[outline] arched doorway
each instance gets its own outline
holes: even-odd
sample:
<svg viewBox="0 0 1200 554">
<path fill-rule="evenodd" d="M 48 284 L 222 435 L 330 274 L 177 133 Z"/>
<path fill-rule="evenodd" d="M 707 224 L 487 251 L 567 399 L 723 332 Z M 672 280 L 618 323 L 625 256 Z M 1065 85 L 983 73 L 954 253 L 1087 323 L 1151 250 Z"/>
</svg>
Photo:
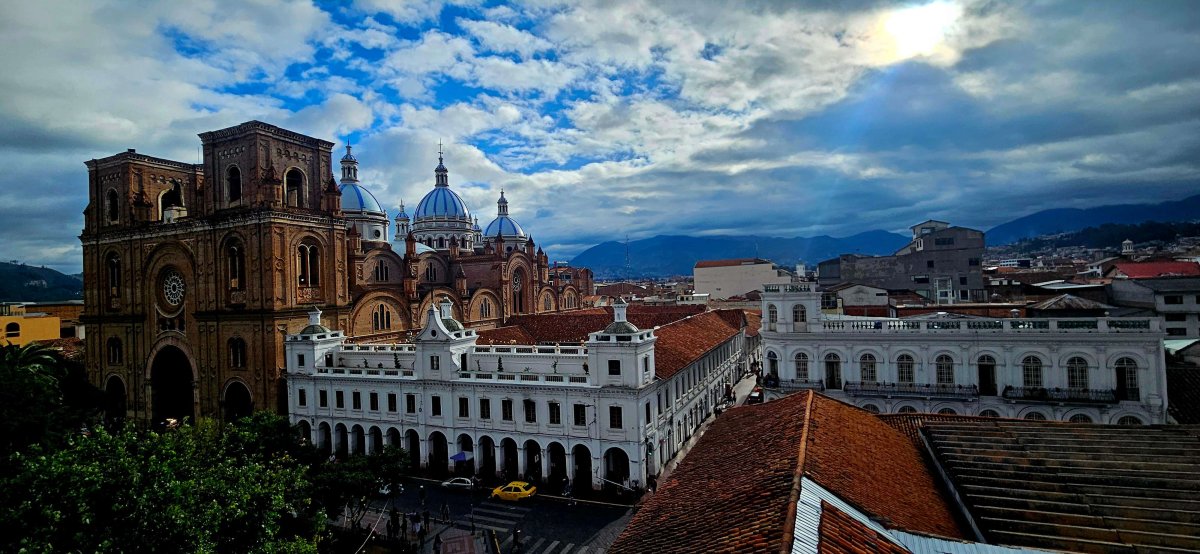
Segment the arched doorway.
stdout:
<svg viewBox="0 0 1200 554">
<path fill-rule="evenodd" d="M 592 466 L 592 457 L 588 448 L 583 445 L 576 445 L 572 450 L 572 455 L 574 466 L 572 473 L 572 487 L 574 495 L 579 495 L 581 491 L 589 491 L 593 489 Z"/>
<path fill-rule="evenodd" d="M 605 478 L 609 483 L 629 486 L 625 483 L 630 477 L 630 467 L 629 458 L 623 449 L 613 447 L 607 450 L 604 455 Z"/>
<path fill-rule="evenodd" d="M 331 428 L 328 422 L 323 422 L 318 425 L 317 448 L 323 455 L 332 452 L 332 433 Z"/>
<path fill-rule="evenodd" d="M 362 455 L 366 453 L 365 434 L 364 430 L 361 426 L 356 424 L 351 428 L 352 438 L 352 453 L 356 455 Z"/>
<path fill-rule="evenodd" d="M 113 375 L 108 378 L 105 387 L 105 422 L 110 425 L 115 426 L 121 425 L 125 418 L 127 413 L 126 408 L 126 391 L 124 383 L 119 376 Z"/>
<path fill-rule="evenodd" d="M 829 389 L 842 389 L 841 370 L 841 361 L 839 356 L 835 353 L 830 353 L 825 356 L 825 386 Z"/>
<path fill-rule="evenodd" d="M 347 456 L 348 450 L 348 434 L 346 426 L 339 422 L 334 429 L 334 445 L 332 450 L 338 457 L 343 459 Z"/>
<path fill-rule="evenodd" d="M 476 452 L 476 466 L 480 476 L 490 479 L 496 475 L 496 466 L 495 445 L 494 440 L 487 436 L 481 436 L 478 441 L 479 447 Z"/>
<path fill-rule="evenodd" d="M 441 432 L 435 431 L 429 437 L 429 450 L 428 469 L 430 473 L 436 477 L 444 477 L 448 472 L 448 446 L 446 437 Z"/>
<path fill-rule="evenodd" d="M 513 480 L 517 478 L 518 470 L 518 448 L 516 442 L 510 438 L 505 438 L 501 441 L 502 457 L 502 470 L 504 474 L 503 478 L 509 480 Z"/>
<path fill-rule="evenodd" d="M 386 445 L 395 448 L 403 448 L 401 441 L 401 436 L 399 432 L 396 428 L 388 428 L 386 435 Z"/>
<path fill-rule="evenodd" d="M 312 444 L 312 432 L 310 424 L 306 421 L 302 420 L 297 425 L 297 432 L 303 444 Z"/>
<path fill-rule="evenodd" d="M 524 445 L 525 462 L 526 462 L 525 480 L 531 482 L 537 483 L 542 481 L 541 459 L 542 454 L 540 445 L 535 441 L 531 440 L 527 440 Z"/>
<path fill-rule="evenodd" d="M 368 437 L 369 439 L 367 452 L 370 454 L 378 454 L 382 451 L 383 445 L 383 435 L 380 428 L 373 426 L 368 430 Z"/>
<path fill-rule="evenodd" d="M 456 441 L 458 451 L 454 454 L 455 468 L 455 475 L 473 476 L 475 473 L 476 464 L 473 439 L 468 434 L 460 434 Z"/>
<path fill-rule="evenodd" d="M 422 467 L 422 461 L 420 439 L 418 433 L 414 430 L 410 430 L 405 433 L 408 453 L 410 457 L 410 468 L 417 469 Z"/>
<path fill-rule="evenodd" d="M 546 453 L 548 457 L 549 469 L 548 483 L 551 490 L 558 491 L 562 490 L 564 483 L 568 476 L 568 469 L 566 463 L 566 454 L 565 449 L 560 443 L 552 442 L 547 446 Z"/>
<path fill-rule="evenodd" d="M 249 391 L 243 383 L 235 381 L 226 386 L 224 397 L 222 402 L 224 421 L 231 422 L 252 415 L 253 409 L 253 401 Z"/>
<path fill-rule="evenodd" d="M 195 420 L 195 398 L 192 365 L 186 354 L 176 346 L 165 346 L 155 356 L 151 365 L 152 417 L 155 425 L 165 425 L 167 419 L 172 419 L 179 423 Z"/>
</svg>

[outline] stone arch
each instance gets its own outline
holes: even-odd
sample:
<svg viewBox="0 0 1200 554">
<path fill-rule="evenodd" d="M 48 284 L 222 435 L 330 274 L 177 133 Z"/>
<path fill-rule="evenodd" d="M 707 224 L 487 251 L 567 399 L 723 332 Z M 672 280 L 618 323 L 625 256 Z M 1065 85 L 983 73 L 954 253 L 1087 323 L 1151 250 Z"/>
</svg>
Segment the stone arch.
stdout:
<svg viewBox="0 0 1200 554">
<path fill-rule="evenodd" d="M 493 290 L 489 288 L 482 288 L 477 290 L 472 296 L 469 305 L 468 312 L 471 321 L 477 321 L 500 318 L 502 302 L 498 294 Z M 484 306 L 486 300 L 487 309 L 485 313 Z"/>
<path fill-rule="evenodd" d="M 120 196 L 114 188 L 109 188 L 105 194 L 105 205 L 104 207 L 105 219 L 107 223 L 117 223 L 120 219 Z"/>
<path fill-rule="evenodd" d="M 592 455 L 588 446 L 584 444 L 580 443 L 571 447 L 571 451 L 574 467 L 569 469 L 574 491 L 591 490 L 594 484 L 592 461 Z"/>
<path fill-rule="evenodd" d="M 317 435 L 315 438 L 316 446 L 323 454 L 331 452 L 333 447 L 333 436 L 331 427 L 328 422 L 323 421 L 318 424 Z"/>
<path fill-rule="evenodd" d="M 243 187 L 241 171 L 239 167 L 235 162 L 226 167 L 224 178 L 225 199 L 228 205 L 232 205 L 237 202 L 242 198 Z"/>
<path fill-rule="evenodd" d="M 169 418 L 183 424 L 186 420 L 195 421 L 197 402 L 196 388 L 197 376 L 193 359 L 182 343 L 174 337 L 166 337 L 152 350 L 146 372 L 151 384 L 151 398 L 152 422 L 156 425 L 164 425 Z"/>
<path fill-rule="evenodd" d="M 894 405 L 895 413 L 919 413 L 923 411 L 920 407 L 911 402 L 899 402 Z"/>
<path fill-rule="evenodd" d="M 419 468 L 423 466 L 423 461 L 420 434 L 414 429 L 409 429 L 404 433 L 405 441 L 405 448 L 409 455 L 410 467 L 415 468 Z"/>
<path fill-rule="evenodd" d="M 241 378 L 234 378 L 227 381 L 222 391 L 221 402 L 223 419 L 228 422 L 252 415 L 254 408 L 254 401 L 248 385 Z"/>
<path fill-rule="evenodd" d="M 118 425 L 123 422 L 127 415 L 127 387 L 123 378 L 117 374 L 109 374 L 105 380 L 104 390 L 105 402 L 104 416 L 106 423 L 113 425 Z"/>
<path fill-rule="evenodd" d="M 383 448 L 383 434 L 381 430 L 378 426 L 371 426 L 367 433 L 368 442 L 366 452 L 369 454 L 379 454 Z"/>
<path fill-rule="evenodd" d="M 347 427 L 344 423 L 339 422 L 334 426 L 333 433 L 333 446 L 332 451 L 338 458 L 343 459 L 346 457 L 349 450 L 349 435 Z"/>
<path fill-rule="evenodd" d="M 547 313 L 557 311 L 557 304 L 553 290 L 549 287 L 543 287 L 538 297 L 535 307 L 538 313 Z"/>
<path fill-rule="evenodd" d="M 1051 414 L 1047 408 L 1038 406 L 1028 406 L 1017 411 L 1017 419 L 1036 420 L 1054 420 L 1052 412 Z M 1039 419 L 1035 416 L 1031 416 L 1030 414 L 1037 414 L 1041 416 L 1041 419 Z"/>
<path fill-rule="evenodd" d="M 500 440 L 501 456 L 500 461 L 504 478 L 510 480 L 518 478 L 519 458 L 519 448 L 517 442 L 512 437 L 505 437 Z"/>
<path fill-rule="evenodd" d="M 373 330 L 373 315 L 379 306 L 385 306 L 390 310 L 392 318 L 390 332 L 401 332 L 409 330 L 412 326 L 409 321 L 409 306 L 405 300 L 387 291 L 373 291 L 365 294 L 355 302 L 350 314 L 350 330 L 347 334 L 354 336 L 385 332 Z"/>
<path fill-rule="evenodd" d="M 438 477 L 443 477 L 448 473 L 449 455 L 447 437 L 440 431 L 434 431 L 429 434 L 428 440 L 429 441 L 427 466 L 430 473 Z"/>
<path fill-rule="evenodd" d="M 560 294 L 560 301 L 557 308 L 561 311 L 582 308 L 581 296 L 577 288 L 573 285 L 565 285 Z"/>
<path fill-rule="evenodd" d="M 478 446 L 475 453 L 477 474 L 488 477 L 496 476 L 497 471 L 496 444 L 493 438 L 487 435 L 480 435 L 477 441 Z"/>
<path fill-rule="evenodd" d="M 607 449 L 604 454 L 603 458 L 604 472 L 604 477 L 608 482 L 623 484 L 627 481 L 635 477 L 631 472 L 631 461 L 633 458 L 624 448 L 615 446 Z"/>
<path fill-rule="evenodd" d="M 541 444 L 536 440 L 532 439 L 527 439 L 521 445 L 522 454 L 524 458 L 526 471 L 524 476 L 527 481 L 534 482 L 541 482 L 544 477 L 541 470 L 541 462 L 544 451 Z"/>
<path fill-rule="evenodd" d="M 402 440 L 402 436 L 399 430 L 394 427 L 388 427 L 385 436 L 385 445 L 389 447 L 399 448 L 403 448 Z"/>
<path fill-rule="evenodd" d="M 545 476 L 552 489 L 561 491 L 564 480 L 568 478 L 569 473 L 569 469 L 566 464 L 566 449 L 559 441 L 551 441 L 547 444 L 544 454 L 548 460 L 548 475 Z"/>
<path fill-rule="evenodd" d="M 1142 415 L 1125 412 L 1114 414 L 1110 419 L 1110 423 L 1118 425 L 1146 425 L 1147 423 L 1145 419 Z"/>
<path fill-rule="evenodd" d="M 1095 423 L 1099 420 L 1094 410 L 1091 410 L 1084 408 L 1075 409 L 1066 411 L 1063 415 L 1062 420 L 1073 423 Z M 1088 421 L 1080 421 L 1080 416 L 1086 417 Z"/>
<path fill-rule="evenodd" d="M 313 439 L 312 430 L 311 426 L 307 420 L 300 420 L 296 426 L 296 430 L 303 444 L 313 444 Z"/>
<path fill-rule="evenodd" d="M 418 281 L 422 283 L 434 285 L 451 282 L 449 268 L 448 264 L 439 256 L 435 253 L 432 252 L 420 255 L 418 263 Z"/>
<path fill-rule="evenodd" d="M 307 207 L 308 203 L 308 193 L 307 188 L 308 178 L 303 169 L 297 166 L 289 166 L 283 172 L 283 179 L 284 191 L 283 205 L 291 207 Z"/>
<path fill-rule="evenodd" d="M 366 434 L 364 429 L 360 424 L 355 424 L 350 428 L 351 440 L 351 453 L 357 455 L 362 455 L 367 453 L 366 442 Z"/>
<path fill-rule="evenodd" d="M 372 285 L 392 283 L 399 283 L 404 276 L 403 271 L 404 265 L 402 257 L 394 251 L 378 249 L 369 251 L 362 263 L 363 271 L 362 284 Z M 386 264 L 386 272 L 381 272 L 377 270 L 380 264 Z"/>
</svg>

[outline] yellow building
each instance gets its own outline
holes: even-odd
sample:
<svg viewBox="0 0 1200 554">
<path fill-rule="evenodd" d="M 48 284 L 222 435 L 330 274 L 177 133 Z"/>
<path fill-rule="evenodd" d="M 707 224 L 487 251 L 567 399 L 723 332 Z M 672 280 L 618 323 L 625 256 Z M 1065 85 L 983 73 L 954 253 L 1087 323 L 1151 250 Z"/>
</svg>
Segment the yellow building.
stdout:
<svg viewBox="0 0 1200 554">
<path fill-rule="evenodd" d="M 0 338 L 0 344 L 8 344 L 23 345 L 34 341 L 60 339 L 60 318 L 42 313 L 27 313 L 24 305 L 18 304 L 0 304 L 0 329 L 4 330 Z"/>
</svg>

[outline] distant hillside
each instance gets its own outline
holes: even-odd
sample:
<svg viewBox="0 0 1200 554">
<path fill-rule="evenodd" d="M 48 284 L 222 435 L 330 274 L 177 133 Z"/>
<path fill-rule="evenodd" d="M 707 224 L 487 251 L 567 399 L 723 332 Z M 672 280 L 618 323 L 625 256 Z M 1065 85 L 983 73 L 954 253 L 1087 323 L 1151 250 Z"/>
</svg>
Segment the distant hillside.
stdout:
<svg viewBox="0 0 1200 554">
<path fill-rule="evenodd" d="M 597 278 L 662 277 L 677 275 L 690 275 L 696 261 L 751 257 L 765 258 L 784 266 L 792 266 L 802 260 L 813 267 L 817 262 L 846 253 L 856 253 L 866 255 L 883 255 L 890 254 L 910 241 L 907 236 L 876 230 L 841 238 L 827 236 L 786 238 L 750 236 L 723 236 L 699 237 L 662 235 L 629 243 L 629 263 L 631 271 L 626 271 L 626 249 L 624 243 L 612 241 L 593 246 L 580 254 L 571 261 L 572 265 L 586 267 L 593 270 Z"/>
<path fill-rule="evenodd" d="M 1009 247 L 1020 253 L 1031 253 L 1053 248 L 1080 246 L 1090 248 L 1107 248 L 1118 251 L 1123 240 L 1129 239 L 1136 244 L 1155 242 L 1168 243 L 1180 237 L 1191 237 L 1200 236 L 1200 223 L 1192 222 L 1168 222 L 1148 221 L 1136 225 L 1116 224 L 1106 224 L 1096 227 L 1090 227 L 1074 232 L 1020 240 Z"/>
<path fill-rule="evenodd" d="M 44 301 L 75 300 L 82 298 L 82 280 L 74 276 L 66 275 L 52 269 L 5 262 L 0 262 L 0 301 L 23 301 L 27 302 Z"/>
<path fill-rule="evenodd" d="M 1165 202 L 1158 204 L 1128 204 L 1103 206 L 1087 209 L 1072 209 L 1062 208 L 1045 210 L 1004 223 L 986 231 L 987 245 L 999 245 L 1010 244 L 1025 238 L 1076 231 L 1089 227 L 1097 227 L 1106 223 L 1135 224 L 1150 221 L 1173 222 L 1200 219 L 1200 194 L 1179 200 Z"/>
</svg>

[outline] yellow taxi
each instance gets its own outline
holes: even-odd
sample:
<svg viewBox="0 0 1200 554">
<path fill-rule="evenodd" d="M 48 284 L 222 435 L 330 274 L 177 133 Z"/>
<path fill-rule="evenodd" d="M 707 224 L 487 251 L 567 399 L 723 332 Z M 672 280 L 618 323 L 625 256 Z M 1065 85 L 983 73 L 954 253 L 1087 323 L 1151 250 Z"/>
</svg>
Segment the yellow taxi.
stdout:
<svg viewBox="0 0 1200 554">
<path fill-rule="evenodd" d="M 504 485 L 494 488 L 491 495 L 492 498 L 499 498 L 503 500 L 507 500 L 516 501 L 533 496 L 536 492 L 536 487 L 526 482 L 520 481 L 514 481 Z"/>
</svg>

